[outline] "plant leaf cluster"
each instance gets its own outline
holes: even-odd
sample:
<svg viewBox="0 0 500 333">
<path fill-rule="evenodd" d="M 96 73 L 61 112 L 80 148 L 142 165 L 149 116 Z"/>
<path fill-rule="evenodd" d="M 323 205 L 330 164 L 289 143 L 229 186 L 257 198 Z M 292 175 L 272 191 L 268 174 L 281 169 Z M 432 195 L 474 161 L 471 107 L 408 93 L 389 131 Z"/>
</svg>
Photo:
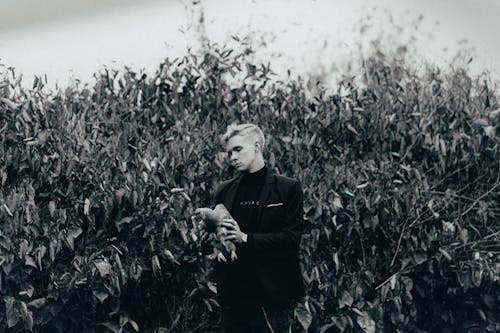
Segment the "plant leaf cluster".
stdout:
<svg viewBox="0 0 500 333">
<path fill-rule="evenodd" d="M 418 73 L 404 59 L 377 51 L 365 60 L 360 78 L 341 81 L 335 93 L 299 80 L 276 81 L 269 65 L 256 64 L 248 59 L 249 50 L 240 52 L 212 47 L 200 55 L 190 54 L 180 59 L 163 61 L 153 78 L 130 70 L 99 72 L 93 87 L 74 85 L 54 93 L 44 91 L 42 78 L 36 80 L 31 90 L 22 89 L 14 71 L 6 71 L 0 81 L 0 291 L 0 330 L 20 331 L 209 332 L 218 330 L 216 291 L 211 262 L 203 255 L 199 226 L 191 218 L 195 208 L 209 206 L 217 183 L 234 175 L 217 140 L 229 123 L 258 123 L 268 136 L 265 155 L 268 165 L 280 173 L 298 178 L 304 187 L 304 207 L 309 229 L 302 239 L 300 256 L 309 298 L 297 307 L 295 329 L 316 332 L 432 332 L 444 327 L 457 327 L 472 319 L 491 332 L 498 330 L 499 236 L 500 201 L 499 116 L 496 90 L 480 78 L 474 78 L 458 67 L 445 71 L 431 66 Z"/>
</svg>

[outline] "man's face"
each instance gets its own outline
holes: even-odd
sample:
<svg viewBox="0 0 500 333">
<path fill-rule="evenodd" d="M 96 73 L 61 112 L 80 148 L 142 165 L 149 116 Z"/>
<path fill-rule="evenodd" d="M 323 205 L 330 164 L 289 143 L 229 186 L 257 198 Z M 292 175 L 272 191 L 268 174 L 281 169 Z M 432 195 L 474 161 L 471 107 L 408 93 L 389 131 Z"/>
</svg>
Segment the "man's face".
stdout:
<svg viewBox="0 0 500 333">
<path fill-rule="evenodd" d="M 226 146 L 226 149 L 231 166 L 232 164 L 238 171 L 249 171 L 256 160 L 257 155 L 257 151 L 256 143 L 251 135 L 244 136 L 236 135 L 229 139 Z"/>
</svg>

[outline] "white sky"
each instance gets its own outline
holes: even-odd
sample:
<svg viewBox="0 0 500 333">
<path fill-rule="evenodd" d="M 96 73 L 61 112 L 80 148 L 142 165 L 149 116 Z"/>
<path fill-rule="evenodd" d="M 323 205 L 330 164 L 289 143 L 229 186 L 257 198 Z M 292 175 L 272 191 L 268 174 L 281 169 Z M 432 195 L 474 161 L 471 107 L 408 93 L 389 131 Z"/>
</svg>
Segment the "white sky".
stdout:
<svg viewBox="0 0 500 333">
<path fill-rule="evenodd" d="M 202 0 L 208 37 L 212 41 L 223 42 L 230 35 L 241 35 L 254 30 L 257 36 L 270 32 L 276 37 L 260 56 L 272 58 L 271 64 L 279 73 L 290 67 L 295 73 L 304 74 L 313 71 L 319 66 L 329 67 L 344 64 L 356 42 L 361 40 L 355 32 L 355 23 L 371 14 L 370 23 L 383 34 L 391 31 L 387 13 L 393 17 L 394 24 L 404 27 L 404 33 L 396 39 L 407 40 L 411 34 L 416 35 L 418 51 L 422 58 L 439 63 L 447 62 L 460 47 L 474 47 L 475 55 L 470 71 L 477 73 L 485 69 L 490 70 L 496 79 L 500 79 L 500 39 L 496 35 L 500 30 L 500 0 L 422 0 L 418 1 L 390 0 L 266 0 Z M 73 76 L 85 82 L 92 82 L 92 74 L 105 65 L 116 69 L 124 65 L 137 69 L 145 68 L 151 74 L 165 57 L 173 58 L 185 54 L 186 47 L 194 42 L 193 35 L 189 31 L 189 17 L 182 0 L 156 0 L 138 1 L 120 0 L 0 0 L 0 64 L 15 67 L 18 73 L 23 73 L 25 85 L 30 86 L 33 74 L 47 74 L 50 87 L 58 82 L 60 87 L 66 85 Z M 424 16 L 417 31 L 411 26 L 420 14 Z"/>
</svg>

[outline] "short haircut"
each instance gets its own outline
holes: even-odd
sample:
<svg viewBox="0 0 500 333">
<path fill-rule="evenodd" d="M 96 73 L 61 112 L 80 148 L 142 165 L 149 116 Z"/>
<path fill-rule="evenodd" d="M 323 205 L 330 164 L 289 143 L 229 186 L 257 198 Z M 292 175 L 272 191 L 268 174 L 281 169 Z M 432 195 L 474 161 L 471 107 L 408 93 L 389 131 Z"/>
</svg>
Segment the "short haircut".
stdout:
<svg viewBox="0 0 500 333">
<path fill-rule="evenodd" d="M 227 127 L 226 133 L 220 136 L 220 141 L 223 146 L 226 146 L 227 142 L 233 137 L 239 135 L 244 136 L 242 137 L 253 136 L 260 144 L 263 151 L 265 144 L 265 138 L 263 132 L 259 126 L 253 124 L 247 123 L 245 124 L 239 124 L 241 125 L 232 124 Z"/>
</svg>

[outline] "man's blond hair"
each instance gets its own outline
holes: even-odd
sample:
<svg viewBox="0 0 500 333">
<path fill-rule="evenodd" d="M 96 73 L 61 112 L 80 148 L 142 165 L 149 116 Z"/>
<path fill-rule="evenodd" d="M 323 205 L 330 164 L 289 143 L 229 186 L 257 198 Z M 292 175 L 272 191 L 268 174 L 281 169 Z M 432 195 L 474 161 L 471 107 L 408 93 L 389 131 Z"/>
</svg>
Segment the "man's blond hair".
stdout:
<svg viewBox="0 0 500 333">
<path fill-rule="evenodd" d="M 254 124 L 247 123 L 238 125 L 236 124 L 232 124 L 227 127 L 226 133 L 220 136 L 221 145 L 225 146 L 230 139 L 235 136 L 240 135 L 244 137 L 252 136 L 252 138 L 256 140 L 260 143 L 261 149 L 263 151 L 265 144 L 265 138 L 263 132 L 260 127 Z"/>
</svg>

